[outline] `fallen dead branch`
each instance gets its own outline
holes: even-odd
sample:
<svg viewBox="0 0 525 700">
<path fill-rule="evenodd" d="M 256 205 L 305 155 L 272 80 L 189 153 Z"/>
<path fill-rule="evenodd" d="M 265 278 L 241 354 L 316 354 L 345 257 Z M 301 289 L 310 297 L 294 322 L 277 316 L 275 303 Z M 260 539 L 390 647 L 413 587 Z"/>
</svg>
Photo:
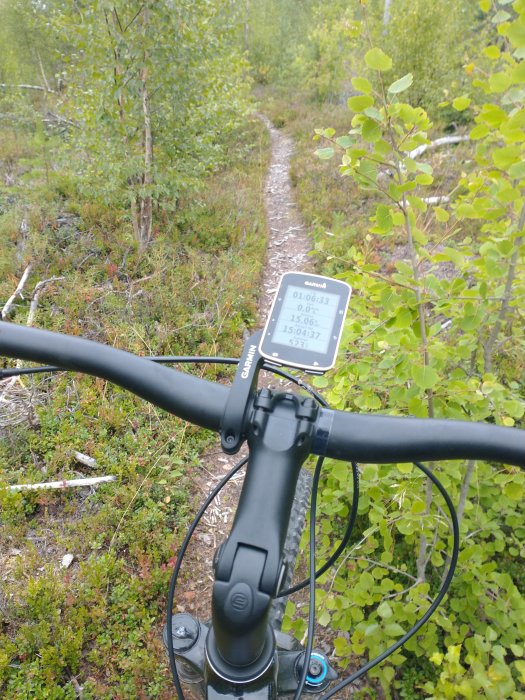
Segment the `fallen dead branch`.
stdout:
<svg viewBox="0 0 525 700">
<path fill-rule="evenodd" d="M 443 203 L 448 203 L 450 202 L 450 198 L 447 194 L 442 196 L 430 196 L 422 199 L 427 204 L 431 205 L 435 205 Z"/>
<path fill-rule="evenodd" d="M 23 298 L 23 290 L 30 274 L 32 268 L 32 264 L 29 264 L 26 268 L 14 292 L 3 307 L 1 313 L 1 317 L 3 321 L 7 320 L 10 311 L 17 297 Z"/>
<path fill-rule="evenodd" d="M 45 280 L 39 281 L 35 286 L 33 292 L 27 321 L 26 326 L 32 326 L 35 316 L 38 305 L 39 299 L 42 292 L 47 285 L 53 282 L 59 281 L 65 278 L 61 276 L 59 277 L 52 277 Z"/>
<path fill-rule="evenodd" d="M 78 487 L 93 486 L 98 484 L 116 481 L 116 476 L 103 476 L 101 477 L 81 478 L 77 479 L 56 481 L 52 482 L 46 482 L 34 484 L 25 484 L 13 485 L 6 487 L 10 491 L 37 490 L 48 489 L 64 489 Z"/>
<path fill-rule="evenodd" d="M 95 458 L 89 456 L 75 450 L 74 455 L 75 459 L 80 463 L 90 468 L 95 468 L 97 465 Z"/>
<path fill-rule="evenodd" d="M 0 380 L 0 429 L 19 424 L 28 420 L 32 421 L 34 417 L 34 405 L 36 401 L 36 395 L 22 381 L 20 377 L 14 377 L 4 380 Z M 38 282 L 33 289 L 27 321 L 27 326 L 33 325 L 41 294 L 50 283 L 65 279 L 61 277 L 52 277 Z M 2 309 L 1 314 L 2 320 L 7 320 L 10 312 L 17 298 L 23 299 L 23 291 L 32 269 L 32 264 L 28 264 L 15 290 Z M 17 361 L 17 368 L 21 363 Z"/>
<path fill-rule="evenodd" d="M 458 135 L 454 136 L 448 136 L 439 138 L 427 144 L 419 146 L 408 153 L 409 158 L 416 158 L 428 150 L 437 148 L 442 146 L 455 144 L 470 140 L 468 135 Z"/>
<path fill-rule="evenodd" d="M 33 90 L 45 92 L 47 93 L 56 94 L 56 91 L 48 87 L 44 86 L 25 84 L 10 84 L 0 83 L 0 88 L 5 89 L 16 89 Z"/>
</svg>

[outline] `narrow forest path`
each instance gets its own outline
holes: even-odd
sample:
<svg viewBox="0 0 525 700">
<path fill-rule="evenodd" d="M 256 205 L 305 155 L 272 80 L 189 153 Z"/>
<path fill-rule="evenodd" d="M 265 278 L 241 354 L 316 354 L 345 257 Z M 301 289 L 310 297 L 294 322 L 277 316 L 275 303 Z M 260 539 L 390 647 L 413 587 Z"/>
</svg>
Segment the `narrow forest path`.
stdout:
<svg viewBox="0 0 525 700">
<path fill-rule="evenodd" d="M 274 126 L 265 115 L 257 115 L 268 129 L 271 139 L 271 160 L 265 184 L 265 198 L 268 234 L 267 247 L 267 258 L 262 278 L 262 289 L 258 303 L 259 326 L 262 326 L 270 307 L 280 277 L 284 272 L 311 269 L 311 261 L 308 255 L 311 248 L 304 225 L 294 201 L 290 172 L 290 163 L 293 150 L 292 139 Z M 243 470 L 237 474 L 211 505 L 198 528 L 189 549 L 182 568 L 179 591 L 176 597 L 176 611 L 185 611 L 203 619 L 209 616 L 211 607 L 212 561 L 215 549 L 226 537 L 230 529 L 243 478 Z M 199 467 L 193 475 L 197 497 L 201 502 L 231 468 L 247 453 L 245 448 L 237 455 L 230 456 L 223 454 L 218 441 L 201 459 Z M 262 373 L 260 384 L 268 386 L 275 385 L 283 386 L 283 381 Z"/>
</svg>

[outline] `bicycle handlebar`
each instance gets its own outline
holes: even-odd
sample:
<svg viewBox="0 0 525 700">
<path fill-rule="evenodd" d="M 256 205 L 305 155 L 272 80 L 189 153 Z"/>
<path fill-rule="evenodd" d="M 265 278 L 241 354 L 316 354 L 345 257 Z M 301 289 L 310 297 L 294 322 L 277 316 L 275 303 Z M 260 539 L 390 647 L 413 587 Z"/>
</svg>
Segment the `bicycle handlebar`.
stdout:
<svg viewBox="0 0 525 700">
<path fill-rule="evenodd" d="M 482 423 L 461 421 L 355 414 L 336 410 L 322 409 L 318 419 L 312 453 L 339 459 L 378 463 L 392 463 L 418 460 L 422 461 L 465 458 L 493 460 L 525 468 L 525 431 Z M 81 372 L 109 380 L 177 416 L 205 428 L 219 432 L 229 393 L 228 387 L 192 376 L 154 363 L 144 358 L 89 340 L 0 321 L 0 355 L 56 365 L 64 369 Z"/>
<path fill-rule="evenodd" d="M 82 372 L 108 380 L 179 417 L 202 427 L 218 432 L 229 392 L 228 387 L 176 371 L 132 354 L 89 340 L 0 321 L 0 355 L 37 362 L 52 364 L 66 370 Z"/>
<path fill-rule="evenodd" d="M 324 453 L 317 451 L 315 442 L 313 452 L 337 459 L 367 463 L 391 463 L 464 459 L 475 459 L 492 460 L 525 468 L 525 431 L 486 423 L 465 421 L 392 416 L 357 414 L 335 410 L 322 409 L 320 422 L 324 426 L 329 426 L 329 435 Z"/>
</svg>

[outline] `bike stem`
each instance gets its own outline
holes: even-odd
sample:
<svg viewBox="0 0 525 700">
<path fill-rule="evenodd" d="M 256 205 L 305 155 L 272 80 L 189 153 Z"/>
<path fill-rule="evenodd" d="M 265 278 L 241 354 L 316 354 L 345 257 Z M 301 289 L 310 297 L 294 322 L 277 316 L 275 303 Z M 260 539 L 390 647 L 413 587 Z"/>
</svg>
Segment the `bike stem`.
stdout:
<svg viewBox="0 0 525 700">
<path fill-rule="evenodd" d="M 303 648 L 290 648 L 290 638 L 274 631 L 268 620 L 272 600 L 279 592 L 285 573 L 283 550 L 300 470 L 312 450 L 319 411 L 315 400 L 290 393 L 273 393 L 267 389 L 257 390 L 257 377 L 263 360 L 258 351 L 260 332 L 247 339 L 221 424 L 221 439 L 223 450 L 229 453 L 237 452 L 246 438 L 250 449 L 245 478 L 231 532 L 215 554 L 211 625 L 201 623 L 187 615 L 177 615 L 173 620 L 172 638 L 178 663 L 190 682 L 197 678 L 204 682 L 207 697 L 237 697 L 240 689 L 254 700 L 273 696 L 279 687 L 285 692 L 293 692 L 297 686 L 304 658 Z M 309 692 L 319 692 L 336 676 L 326 660 L 321 680 L 311 679 Z M 316 676 L 314 661 L 310 674 Z M 276 633 L 280 640 L 276 646 Z"/>
<path fill-rule="evenodd" d="M 285 572 L 282 553 L 300 469 L 310 452 L 317 414 L 317 406 L 313 400 L 286 393 L 273 395 L 268 389 L 262 389 L 255 398 L 248 428 L 248 442 L 250 453 L 243 489 L 230 535 L 217 552 L 215 560 L 215 580 L 212 603 L 212 627 L 207 640 L 207 655 L 212 669 L 222 677 L 234 680 L 259 677 L 273 659 L 275 643 L 267 619 L 272 598 L 277 594 Z"/>
</svg>

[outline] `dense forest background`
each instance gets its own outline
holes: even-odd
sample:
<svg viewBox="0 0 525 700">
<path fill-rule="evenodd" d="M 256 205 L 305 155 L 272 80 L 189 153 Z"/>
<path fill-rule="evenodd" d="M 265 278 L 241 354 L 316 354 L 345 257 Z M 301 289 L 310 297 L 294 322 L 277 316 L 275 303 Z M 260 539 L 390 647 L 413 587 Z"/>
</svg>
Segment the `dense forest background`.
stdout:
<svg viewBox="0 0 525 700">
<path fill-rule="evenodd" d="M 297 201 L 309 230 L 316 270 L 347 280 L 355 288 L 337 370 L 315 381 L 333 407 L 358 411 L 477 420 L 522 426 L 525 409 L 525 239 L 525 0 L 194 0 L 145 2 L 0 0 L 0 305 L 7 320 L 89 337 L 142 354 L 238 354 L 245 330 L 256 327 L 257 286 L 265 256 L 264 179 L 269 157 L 269 137 L 255 109 L 292 135 L 296 143 L 292 172 Z M 5 698 L 167 698 L 173 695 L 161 636 L 170 569 L 195 505 L 191 482 L 208 436 L 98 380 L 72 375 L 0 382 L 0 693 Z M 516 468 L 471 461 L 431 465 L 456 504 L 463 537 L 458 570 L 445 604 L 417 636 L 367 676 L 357 698 L 525 698 L 525 479 Z M 342 670 L 357 668 L 398 638 L 420 617 L 441 585 L 451 546 L 448 517 L 440 500 L 411 465 L 364 465 L 357 531 L 337 572 L 323 576 L 318 594 L 318 620 Z M 350 469 L 335 461 L 326 466 L 320 506 L 318 555 L 321 560 L 341 537 L 349 511 Z M 91 492 L 15 492 L 5 486 L 79 476 L 78 451 L 96 459 L 88 474 L 113 473 L 118 481 Z M 301 638 L 307 625 L 290 603 L 285 625 Z M 229 372 L 211 367 L 205 376 L 227 380 Z M 65 552 L 75 553 L 71 569 L 59 566 Z M 23 279 L 25 287 L 7 304 Z"/>
</svg>

